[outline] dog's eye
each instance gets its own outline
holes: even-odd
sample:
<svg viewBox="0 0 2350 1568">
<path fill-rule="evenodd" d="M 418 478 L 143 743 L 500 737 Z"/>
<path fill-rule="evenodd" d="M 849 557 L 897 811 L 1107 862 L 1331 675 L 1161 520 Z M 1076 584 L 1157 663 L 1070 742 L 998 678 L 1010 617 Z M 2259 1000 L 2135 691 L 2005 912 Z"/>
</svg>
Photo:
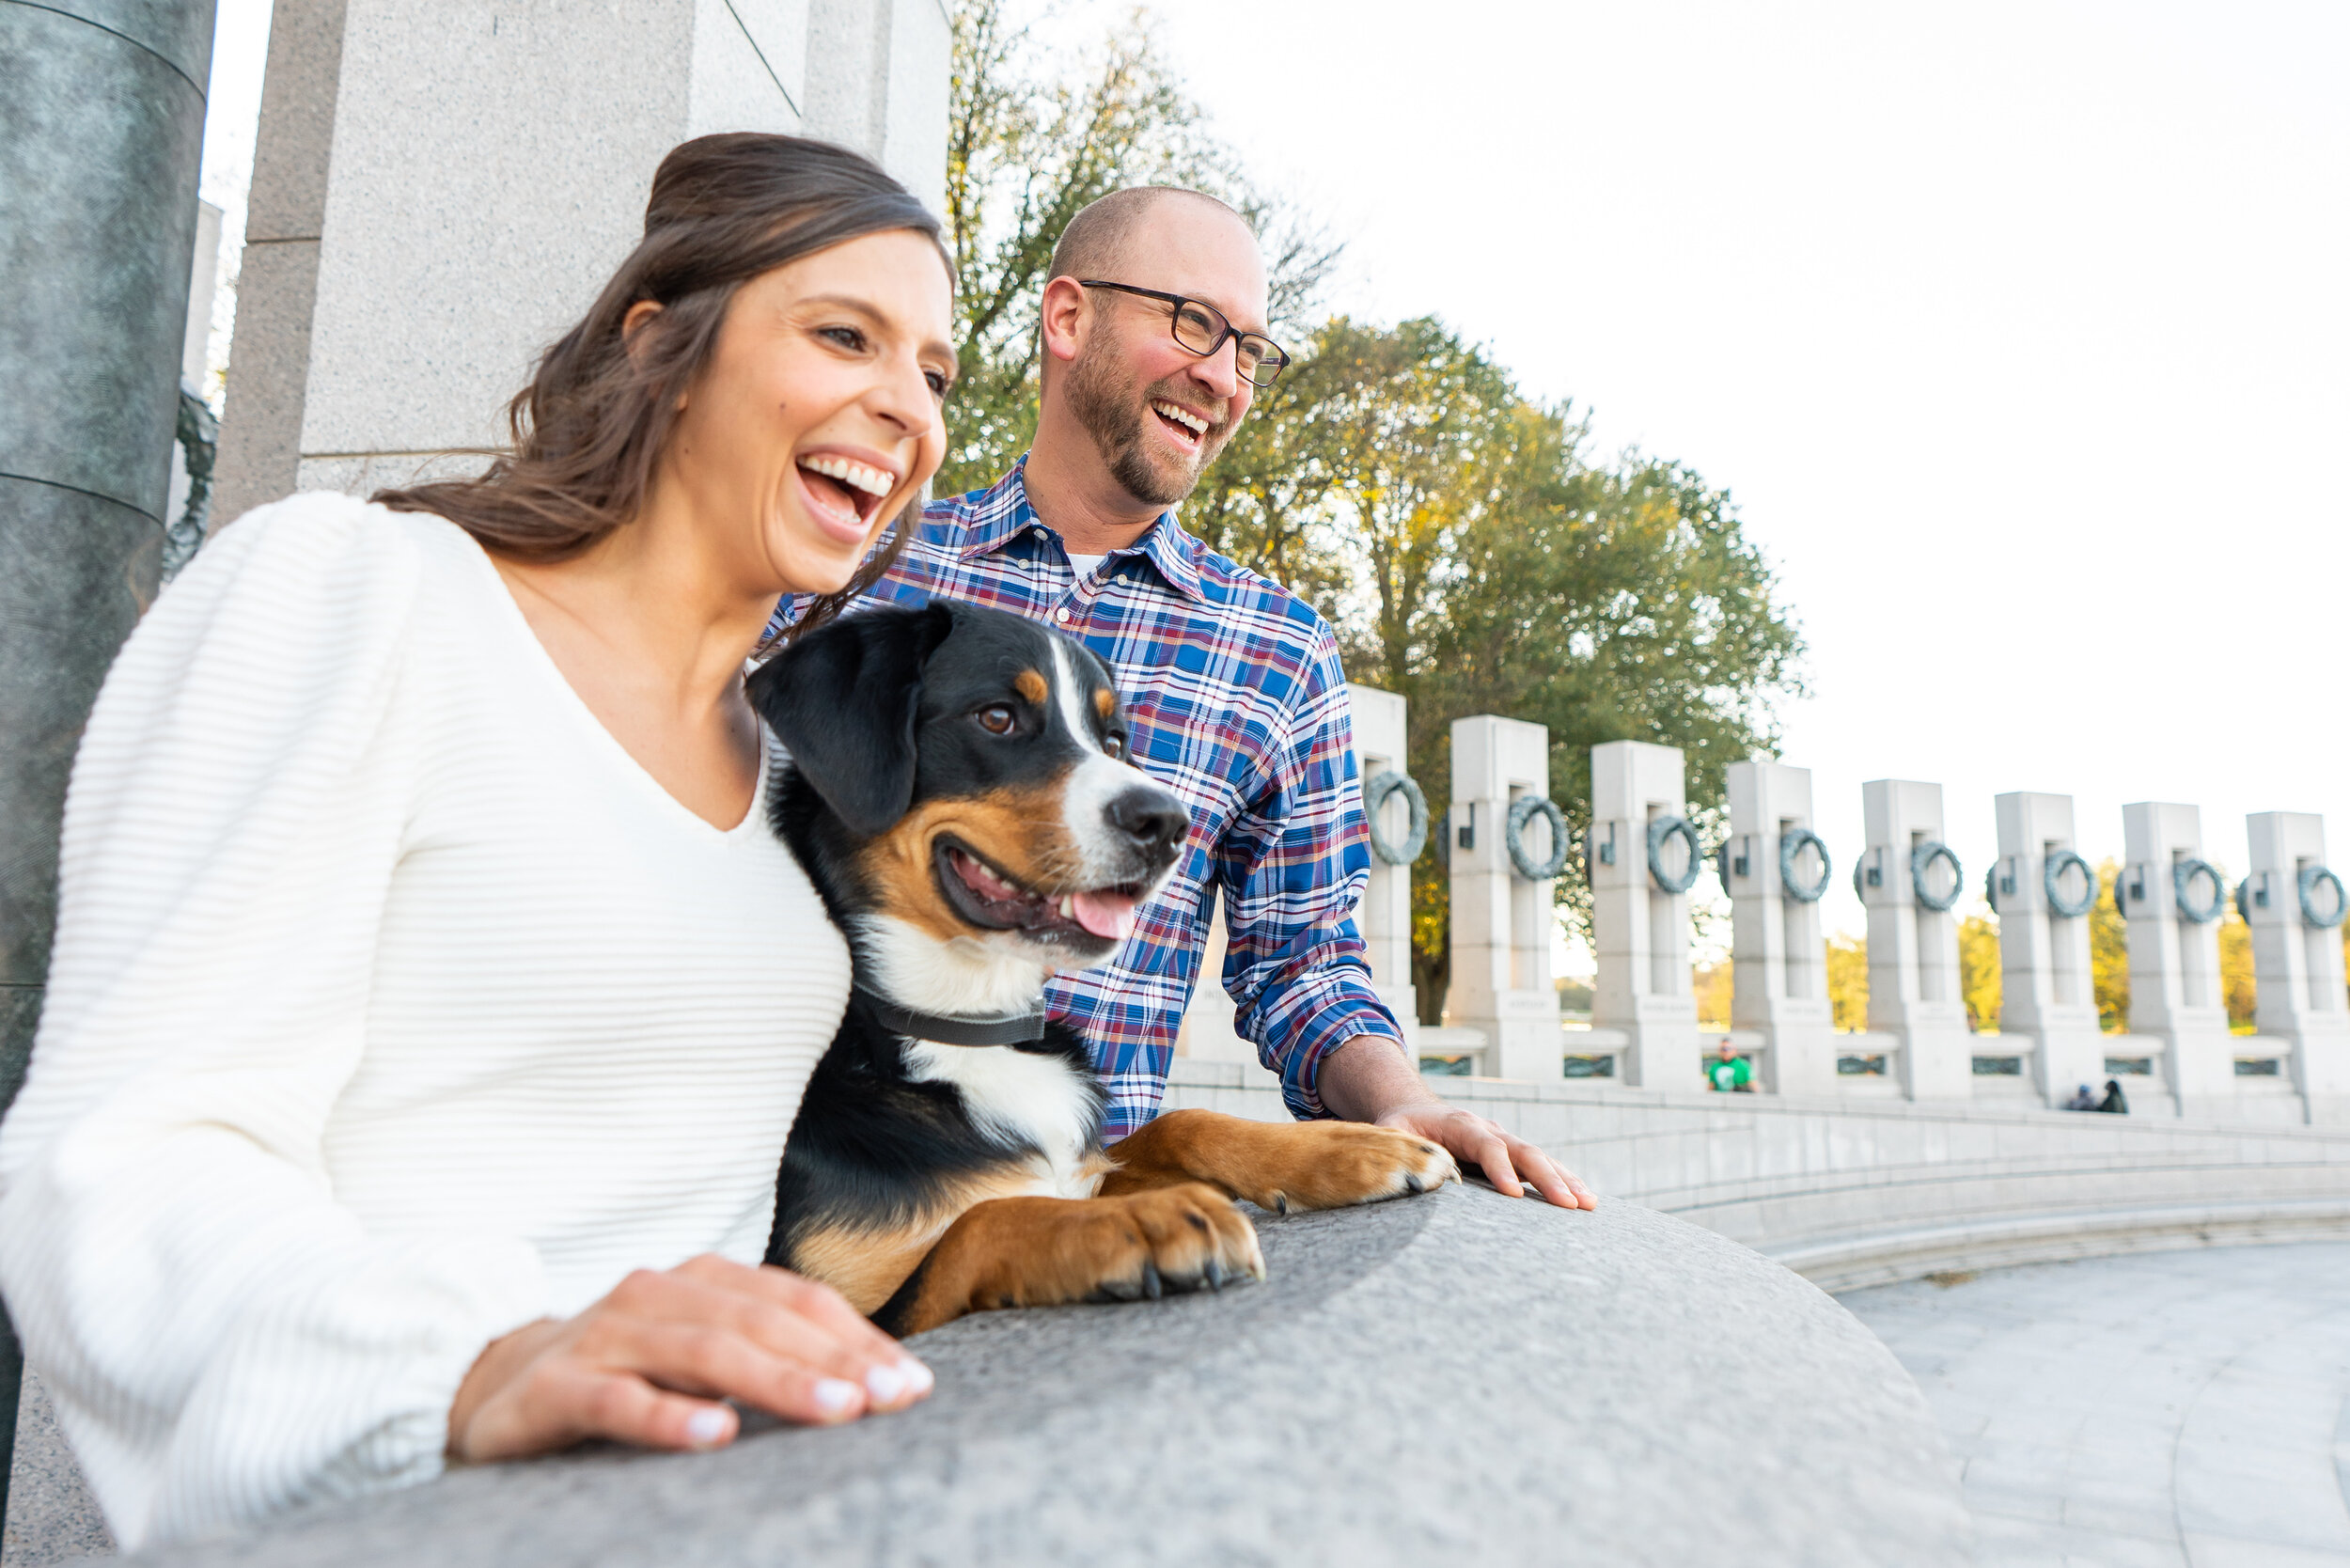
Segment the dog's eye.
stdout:
<svg viewBox="0 0 2350 1568">
<path fill-rule="evenodd" d="M 1016 722 L 1016 717 L 1012 709 L 1004 705 L 994 705 L 981 710 L 975 715 L 980 725 L 992 734 L 1002 735 L 1011 731 Z"/>
<path fill-rule="evenodd" d="M 1103 744 L 1103 749 L 1106 755 L 1115 760 L 1124 760 L 1127 756 L 1127 742 L 1125 736 L 1114 733 L 1104 737 Z"/>
</svg>

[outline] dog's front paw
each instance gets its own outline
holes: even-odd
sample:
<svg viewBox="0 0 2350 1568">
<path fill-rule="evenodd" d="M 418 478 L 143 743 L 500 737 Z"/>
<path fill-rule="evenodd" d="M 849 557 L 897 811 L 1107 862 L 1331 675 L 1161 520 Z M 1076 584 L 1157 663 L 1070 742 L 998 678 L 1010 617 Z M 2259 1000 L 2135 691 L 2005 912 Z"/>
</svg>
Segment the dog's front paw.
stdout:
<svg viewBox="0 0 2350 1568">
<path fill-rule="evenodd" d="M 1275 1140 L 1248 1172 L 1257 1189 L 1241 1194 L 1260 1207 L 1285 1214 L 1292 1210 L 1342 1207 L 1422 1193 L 1462 1178 L 1453 1157 L 1438 1144 L 1418 1136 L 1370 1124 L 1337 1121 L 1318 1121 L 1263 1128 Z"/>
<path fill-rule="evenodd" d="M 1022 1197 L 980 1202 L 963 1214 L 874 1320 L 900 1338 L 920 1333 L 973 1311 L 1095 1301 L 1135 1300 L 1262 1278 L 1265 1271 L 1254 1227 L 1226 1195 L 1201 1183 L 1182 1183 L 1113 1197 L 1079 1200 Z"/>
<path fill-rule="evenodd" d="M 1132 1301 L 1264 1278 L 1264 1264 L 1254 1228 L 1227 1197 L 1203 1184 L 1194 1183 L 1091 1201 L 1084 1245 L 1094 1283 L 1081 1297 L 1093 1301 Z"/>
</svg>

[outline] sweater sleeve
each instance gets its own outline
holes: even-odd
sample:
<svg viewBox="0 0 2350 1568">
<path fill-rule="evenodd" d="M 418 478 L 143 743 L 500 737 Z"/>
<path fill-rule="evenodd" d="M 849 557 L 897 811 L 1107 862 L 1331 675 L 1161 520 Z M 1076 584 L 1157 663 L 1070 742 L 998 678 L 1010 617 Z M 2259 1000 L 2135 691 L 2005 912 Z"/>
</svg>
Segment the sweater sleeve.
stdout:
<svg viewBox="0 0 2350 1568">
<path fill-rule="evenodd" d="M 425 571 L 425 547 L 412 523 L 341 496 L 307 495 L 259 510 L 223 531 L 158 602 L 117 657 L 77 753 L 63 824 L 58 931 L 28 1080 L 0 1132 L 0 1290 L 118 1541 L 125 1549 L 254 1518 L 298 1502 L 424 1479 L 439 1471 L 454 1390 L 487 1341 L 545 1312 L 538 1253 L 511 1235 L 375 1236 L 336 1200 L 321 1146 L 330 1111 L 362 1058 L 374 944 L 421 765 L 417 722 L 400 702 L 402 659 Z"/>
</svg>

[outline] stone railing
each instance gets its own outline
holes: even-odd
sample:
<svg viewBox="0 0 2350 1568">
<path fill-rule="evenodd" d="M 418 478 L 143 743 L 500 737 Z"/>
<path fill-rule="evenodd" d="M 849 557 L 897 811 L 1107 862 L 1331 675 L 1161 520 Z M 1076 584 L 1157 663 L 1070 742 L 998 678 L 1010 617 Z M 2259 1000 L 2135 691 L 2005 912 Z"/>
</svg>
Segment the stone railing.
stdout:
<svg viewBox="0 0 2350 1568">
<path fill-rule="evenodd" d="M 1909 1103 L 1889 1092 L 1872 1098 L 1635 1090 L 1582 1081 L 1537 1084 L 1449 1077 L 1445 1096 L 1552 1152 L 1602 1193 L 1664 1210 L 1757 1249 L 1833 1292 L 1956 1269 L 2225 1243 L 2350 1238 L 2350 1126 L 2266 1126 L 2047 1111 L 2029 1100 Z M 1275 1121 L 1288 1118 L 1275 1079 L 1251 1064 L 1179 1060 L 1167 1103 Z"/>
<path fill-rule="evenodd" d="M 1863 787 L 1867 844 L 1848 866 L 1815 833 L 1810 773 L 1761 760 L 1730 770 L 1727 836 L 1709 856 L 1697 852 L 1679 752 L 1629 741 L 1593 749 L 1593 825 L 1583 855 L 1592 886 L 1597 981 L 1588 1027 L 1560 1020 L 1549 976 L 1554 876 L 1564 859 L 1551 815 L 1526 804 L 1549 789 L 1547 736 L 1541 727 L 1483 715 L 1454 724 L 1450 812 L 1431 836 L 1449 852 L 1455 990 L 1444 1027 L 1411 1030 L 1417 1055 L 1472 1071 L 1439 1080 L 1443 1093 L 1550 1150 L 1604 1192 L 1671 1212 L 1764 1251 L 1830 1290 L 1994 1264 L 2209 1243 L 2350 1235 L 2350 1123 L 2339 1120 L 2350 1056 L 2333 888 L 2319 819 L 2275 812 L 2251 819 L 2252 872 L 2232 894 L 2203 861 L 2195 808 L 2155 804 L 2127 807 L 2120 903 L 2129 926 L 2134 1033 L 2099 1032 L 2083 917 L 2098 892 L 2064 797 L 2019 793 L 1994 802 L 2001 853 L 1984 884 L 1999 911 L 2008 1031 L 1970 1033 L 1959 995 L 1953 904 L 1966 882 L 1946 850 L 1939 786 L 1883 780 Z M 1277 1120 L 1288 1113 L 1219 992 L 1220 930 L 1183 1040 L 1168 1102 Z M 1819 895 L 1849 876 L 1869 916 L 1870 1028 L 1837 1032 L 1829 1011 Z M 1700 1030 L 1691 990 L 1688 896 L 1701 873 L 1717 877 L 1732 902 L 1733 1028 Z M 2263 1034 L 2232 1036 L 2219 997 L 2216 920 L 2232 895 L 2252 924 Z M 2053 1111 L 2079 1081 L 2103 1081 L 2110 1064 L 2128 1087 L 2129 1117 Z M 1705 1092 L 1699 1060 L 1725 1042 L 1755 1065 L 1757 1093 Z M 1409 867 L 1382 857 L 1366 892 L 1384 932 L 1398 932 Z M 1380 767 L 1391 767 L 1404 721 L 1399 698 L 1356 688 L 1356 712 L 1373 713 Z M 1396 1000 L 1410 999 L 1397 942 L 1370 943 L 1374 977 Z M 1387 800 L 1382 839 L 1403 839 L 1401 803 Z"/>
<path fill-rule="evenodd" d="M 1214 1294 L 1125 1306 L 979 1314 L 916 1341 L 939 1390 L 915 1411 L 827 1432 L 764 1427 L 720 1453 L 677 1458 L 610 1450 L 457 1472 L 425 1487 L 312 1510 L 240 1538 L 147 1553 L 137 1560 L 181 1565 L 728 1564 L 1428 1563 L 1469 1559 L 1632 1564 L 1955 1564 L 1971 1560 L 1970 1530 L 1943 1447 L 1915 1385 L 1868 1330 L 1808 1283 L 1720 1237 L 1629 1203 L 1573 1214 L 1455 1187 L 1370 1209 L 1261 1219 L 1269 1280 Z"/>
<path fill-rule="evenodd" d="M 1550 971 L 1557 879 L 1569 860 L 1562 815 L 1550 801 L 1547 729 L 1505 716 L 1474 715 L 1451 725 L 1450 808 L 1427 839 L 1449 870 L 1451 981 L 1442 1028 L 1406 1027 L 1414 1052 L 1485 1076 L 1536 1084 L 1583 1076 L 1626 1088 L 1678 1091 L 1701 1085 L 1700 1058 L 1725 1040 L 1750 1062 L 1760 1093 L 2062 1105 L 2081 1085 L 2120 1074 L 2137 1113 L 2224 1123 L 2350 1122 L 2350 1008 L 2341 929 L 2350 905 L 2342 878 L 2327 867 L 2322 817 L 2272 811 L 2248 817 L 2248 871 L 2232 890 L 2205 858 L 2195 807 L 2144 802 L 2124 807 L 2123 865 L 2113 894 L 2128 924 L 2131 1031 L 2103 1034 L 2094 995 L 2086 917 L 2105 889 L 2078 845 L 2072 797 L 2014 792 L 1993 801 L 1998 855 L 1980 884 L 1998 917 L 2004 1033 L 1973 1033 L 1962 996 L 1955 906 L 1974 882 L 1949 847 L 1940 785 L 1881 779 L 1862 785 L 1865 842 L 1845 865 L 1816 830 L 1811 772 L 1759 758 L 1729 768 L 1725 838 L 1708 848 L 1691 824 L 1682 753 L 1629 740 L 1592 748 L 1591 829 L 1580 851 L 1592 899 L 1593 999 L 1589 1028 L 1562 1022 Z M 1383 789 L 1362 922 L 1375 982 L 1403 1014 L 1410 1011 L 1408 865 L 1393 850 L 1404 838 L 1404 790 Z M 1867 913 L 1869 979 L 1867 1028 L 1839 1033 L 1831 1017 L 1819 898 L 1846 875 Z M 1730 1030 L 1700 1031 L 1693 992 L 1690 893 L 1710 873 L 1731 906 L 1733 982 Z M 2251 929 L 2258 1033 L 2232 1035 L 2221 994 L 2217 930 L 2231 898 Z M 1365 779 L 1400 769 L 1406 713 L 1395 695 L 1356 686 L 1357 764 Z M 1215 986 L 1220 932 L 1184 1046 L 1194 1058 L 1246 1061 Z"/>
</svg>

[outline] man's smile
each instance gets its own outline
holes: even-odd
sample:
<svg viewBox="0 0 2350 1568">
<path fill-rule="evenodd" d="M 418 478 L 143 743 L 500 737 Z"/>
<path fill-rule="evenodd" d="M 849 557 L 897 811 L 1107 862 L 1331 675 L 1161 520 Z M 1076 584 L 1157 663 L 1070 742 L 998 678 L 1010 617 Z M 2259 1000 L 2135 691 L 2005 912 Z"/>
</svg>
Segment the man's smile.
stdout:
<svg viewBox="0 0 2350 1568">
<path fill-rule="evenodd" d="M 1201 449 L 1207 436 L 1215 424 L 1214 420 L 1170 400 L 1159 398 L 1152 400 L 1150 406 L 1156 420 L 1177 447 L 1188 455 L 1197 455 Z"/>
</svg>

